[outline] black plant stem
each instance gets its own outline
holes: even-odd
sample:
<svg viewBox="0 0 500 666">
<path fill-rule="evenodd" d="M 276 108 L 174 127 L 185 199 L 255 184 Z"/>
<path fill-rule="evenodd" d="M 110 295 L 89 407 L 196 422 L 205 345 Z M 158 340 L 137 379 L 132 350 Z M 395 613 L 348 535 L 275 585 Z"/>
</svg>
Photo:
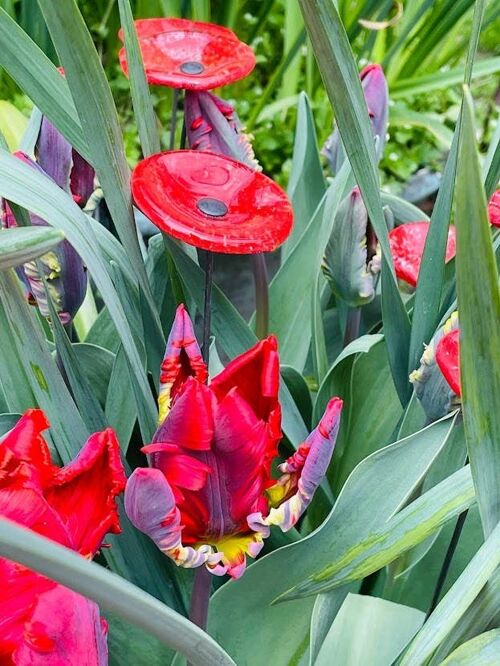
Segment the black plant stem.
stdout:
<svg viewBox="0 0 500 666">
<path fill-rule="evenodd" d="M 211 590 L 212 576 L 204 564 L 195 570 L 194 582 L 191 595 L 191 600 L 189 612 L 189 619 L 195 624 L 205 631 L 207 624 L 209 600 Z"/>
<path fill-rule="evenodd" d="M 442 590 L 448 574 L 450 566 L 460 538 L 468 512 L 468 509 L 467 509 L 459 515 L 439 574 L 434 591 L 431 603 L 426 615 L 426 619 L 428 618 L 437 606 Z M 469 463 L 468 455 L 465 460 L 465 466 Z"/>
<path fill-rule="evenodd" d="M 361 307 L 355 307 L 348 310 L 346 326 L 343 343 L 344 348 L 359 336 L 359 332 L 361 315 Z"/>
<path fill-rule="evenodd" d="M 259 339 L 263 339 L 268 335 L 269 327 L 269 295 L 267 267 L 264 253 L 259 253 L 251 256 L 255 287 L 256 315 L 256 334 Z"/>
<path fill-rule="evenodd" d="M 207 251 L 205 254 L 205 278 L 204 301 L 203 327 L 202 350 L 203 359 L 208 366 L 209 359 L 209 347 L 211 323 L 211 313 L 212 291 L 213 280 L 214 260 L 214 253 Z"/>
<path fill-rule="evenodd" d="M 177 110 L 179 98 L 179 89 L 175 88 L 174 87 L 172 97 L 172 108 L 170 126 L 170 132 L 169 149 L 174 151 L 175 145 L 175 139 L 177 119 Z"/>
<path fill-rule="evenodd" d="M 459 515 L 440 571 L 437 581 L 432 600 L 426 615 L 426 619 L 428 618 L 437 606 L 442 590 L 448 574 L 451 563 L 459 541 L 464 525 L 469 510 L 467 509 Z"/>
</svg>

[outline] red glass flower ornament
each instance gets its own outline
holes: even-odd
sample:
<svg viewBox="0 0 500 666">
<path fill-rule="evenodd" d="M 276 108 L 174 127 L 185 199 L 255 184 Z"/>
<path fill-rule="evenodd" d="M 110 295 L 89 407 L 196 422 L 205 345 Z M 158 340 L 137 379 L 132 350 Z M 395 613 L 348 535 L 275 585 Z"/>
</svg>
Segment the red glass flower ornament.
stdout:
<svg viewBox="0 0 500 666">
<path fill-rule="evenodd" d="M 93 557 L 107 532 L 120 532 L 115 497 L 124 490 L 125 480 L 117 439 L 111 429 L 92 435 L 74 460 L 62 469 L 52 464 L 49 450 L 42 434 L 49 424 L 40 410 L 29 410 L 0 442 L 0 517 L 13 521 L 80 553 L 83 557 Z M 100 619 L 98 607 L 95 603 L 23 566 L 0 557 L 0 664 L 37 664 L 78 666 L 86 662 L 102 666 L 107 665 L 106 623 Z"/>
<path fill-rule="evenodd" d="M 456 395 L 461 396 L 460 366 L 459 347 L 459 337 L 460 333 L 459 329 L 455 329 L 441 338 L 436 349 L 436 361 L 438 366 L 450 387 Z"/>
<path fill-rule="evenodd" d="M 192 90 L 210 90 L 244 78 L 253 70 L 256 60 L 251 48 L 239 40 L 235 34 L 227 28 L 214 24 L 175 18 L 162 18 L 158 19 L 141 19 L 135 23 L 148 83 Z M 128 71 L 125 48 L 121 48 L 119 55 L 120 63 L 124 73 L 128 76 Z M 123 31 L 119 30 L 119 37 L 123 42 Z"/>
<path fill-rule="evenodd" d="M 500 189 L 497 189 L 490 199 L 488 206 L 488 210 L 489 220 L 491 224 L 496 227 L 500 227 Z"/>
<path fill-rule="evenodd" d="M 410 222 L 396 227 L 389 232 L 389 240 L 396 273 L 397 277 L 415 287 L 417 283 L 422 256 L 429 227 L 429 223 L 425 221 L 420 222 Z M 448 262 L 455 256 L 456 250 L 456 242 L 455 227 L 450 226 L 448 236 L 445 261 Z"/>
<path fill-rule="evenodd" d="M 205 381 L 207 374 L 189 315 L 181 304 L 177 311 L 162 367 L 160 394 L 160 422 L 152 444 L 143 449 L 150 457 L 152 468 L 137 468 L 128 481 L 125 496 L 125 508 L 133 524 L 152 538 L 159 548 L 179 565 L 190 568 L 205 565 L 216 575 L 229 574 L 234 578 L 241 576 L 245 568 L 247 555 L 256 557 L 272 525 L 279 525 L 284 532 L 296 524 L 324 476 L 332 455 L 339 426 L 342 400 L 333 398 L 319 424 L 293 456 L 280 466 L 283 475 L 277 482 L 271 478 L 271 467 L 281 435 L 281 411 L 278 399 L 279 383 L 279 361 L 276 341 L 272 336 L 259 342 L 251 349 L 235 359 L 207 385 Z"/>
<path fill-rule="evenodd" d="M 250 254 L 275 250 L 289 236 L 293 223 L 292 207 L 284 191 L 269 178 L 245 165 L 228 157 L 208 152 L 183 150 L 159 153 L 145 159 L 138 164 L 132 175 L 132 192 L 136 204 L 149 219 L 164 232 L 201 249 L 230 254 Z"/>
</svg>

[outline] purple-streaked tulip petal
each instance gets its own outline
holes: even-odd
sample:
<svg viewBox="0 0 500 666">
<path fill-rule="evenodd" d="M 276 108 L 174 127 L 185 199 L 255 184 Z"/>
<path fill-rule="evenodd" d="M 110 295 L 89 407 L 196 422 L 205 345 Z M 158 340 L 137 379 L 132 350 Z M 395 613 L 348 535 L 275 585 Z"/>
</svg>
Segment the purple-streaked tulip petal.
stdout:
<svg viewBox="0 0 500 666">
<path fill-rule="evenodd" d="M 161 365 L 158 401 L 159 407 L 159 424 L 163 423 L 170 410 L 174 398 L 187 379 L 192 376 L 202 383 L 206 381 L 208 374 L 207 368 L 202 358 L 200 348 L 196 339 L 192 322 L 185 307 L 182 303 L 178 306 L 174 320 L 167 342 L 165 355 Z"/>
<path fill-rule="evenodd" d="M 97 666 L 106 666 L 108 662 L 107 637 L 107 623 L 100 618 L 98 606 L 93 602 L 65 587 L 57 585 L 50 590 L 44 592 L 39 595 L 30 619 L 25 628 L 22 640 L 12 656 L 14 664 L 64 664 L 68 666 L 79 666 L 83 664 L 91 664 Z"/>
<path fill-rule="evenodd" d="M 260 512 L 248 515 L 247 521 L 250 528 L 259 533 L 265 538 L 269 535 L 271 525 L 278 525 L 284 533 L 295 525 L 310 503 L 317 488 L 323 480 L 331 460 L 339 428 L 343 403 L 340 398 L 336 397 L 331 399 L 318 425 L 293 455 L 279 467 L 283 474 L 274 487 L 270 488 L 268 492 L 271 506 L 269 513 L 265 518 Z"/>
<path fill-rule="evenodd" d="M 186 91 L 185 107 L 186 111 L 186 125 L 188 142 L 191 149 L 209 151 L 231 157 L 247 165 L 256 170 L 262 169 L 256 160 L 251 143 L 251 137 L 245 133 L 234 107 L 212 93 L 206 92 Z"/>
<path fill-rule="evenodd" d="M 70 192 L 70 175 L 73 163 L 72 146 L 52 124 L 45 116 L 42 120 L 40 131 L 35 150 L 37 162 L 40 167 L 59 187 L 67 192 Z"/>
<path fill-rule="evenodd" d="M 83 209 L 92 194 L 94 190 L 94 186 L 95 172 L 93 168 L 77 151 L 72 150 L 73 166 L 70 176 L 70 190 L 76 203 Z"/>
<path fill-rule="evenodd" d="M 125 493 L 125 509 L 129 518 L 136 528 L 149 536 L 155 543 L 160 550 L 174 561 L 176 565 L 188 568 L 193 568 L 206 564 L 209 569 L 220 562 L 222 554 L 215 551 L 213 547 L 207 544 L 203 544 L 197 548 L 183 545 L 181 539 L 182 530 L 180 512 L 176 505 L 173 492 L 163 473 L 157 469 L 137 468 L 127 482 Z"/>
</svg>

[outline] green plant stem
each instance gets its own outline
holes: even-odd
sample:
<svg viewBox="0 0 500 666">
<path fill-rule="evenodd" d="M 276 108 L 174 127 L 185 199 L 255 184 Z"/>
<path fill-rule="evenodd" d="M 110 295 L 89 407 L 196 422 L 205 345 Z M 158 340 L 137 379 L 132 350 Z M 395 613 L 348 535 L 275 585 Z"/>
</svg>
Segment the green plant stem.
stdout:
<svg viewBox="0 0 500 666">
<path fill-rule="evenodd" d="M 205 275 L 204 304 L 203 327 L 202 350 L 203 359 L 208 366 L 209 359 L 209 346 L 211 322 L 211 312 L 212 290 L 213 281 L 214 259 L 214 254 L 208 250 L 205 254 L 205 267 L 204 265 Z"/>
<path fill-rule="evenodd" d="M 361 315 L 361 307 L 356 307 L 354 308 L 349 308 L 347 318 L 346 326 L 343 343 L 344 348 L 359 336 L 359 331 Z"/>
<path fill-rule="evenodd" d="M 267 267 L 264 253 L 252 254 L 252 268 L 254 277 L 255 289 L 256 313 L 256 334 L 259 339 L 263 339 L 268 335 L 269 325 L 269 292 Z"/>
<path fill-rule="evenodd" d="M 177 118 L 177 111 L 179 96 L 179 89 L 174 88 L 172 92 L 172 105 L 170 125 L 170 132 L 169 149 L 174 151 L 175 145 L 175 141 Z"/>
<path fill-rule="evenodd" d="M 205 631 L 207 624 L 209 599 L 211 590 L 212 576 L 204 565 L 196 568 L 194 582 L 191 595 L 191 602 L 189 612 L 189 619 Z"/>
</svg>

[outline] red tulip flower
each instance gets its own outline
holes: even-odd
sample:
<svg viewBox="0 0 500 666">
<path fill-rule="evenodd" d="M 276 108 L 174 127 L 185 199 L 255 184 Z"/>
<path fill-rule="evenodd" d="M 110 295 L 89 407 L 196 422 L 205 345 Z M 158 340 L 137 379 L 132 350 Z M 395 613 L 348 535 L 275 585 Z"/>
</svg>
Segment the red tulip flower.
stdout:
<svg viewBox="0 0 500 666">
<path fill-rule="evenodd" d="M 0 442 L 0 517 L 17 523 L 80 553 L 84 557 L 91 558 L 99 548 L 107 532 L 119 533 L 119 522 L 115 498 L 125 487 L 125 478 L 120 459 L 119 446 L 113 431 L 109 429 L 91 436 L 77 457 L 62 469 L 54 465 L 42 433 L 49 425 L 42 411 L 34 409 L 26 412 L 16 425 Z M 98 605 L 75 592 L 19 564 L 0 558 L 0 664 L 46 664 L 50 666 L 92 664 L 103 666 L 107 664 L 106 622 L 100 619 Z"/>
<path fill-rule="evenodd" d="M 459 347 L 459 337 L 460 333 L 459 329 L 455 329 L 441 338 L 436 349 L 436 362 L 438 366 L 450 387 L 457 396 L 461 396 L 460 366 Z"/>
<path fill-rule="evenodd" d="M 496 227 L 500 227 L 500 189 L 497 189 L 490 199 L 488 206 L 488 210 L 489 220 L 491 224 Z"/>
<path fill-rule="evenodd" d="M 174 18 L 163 18 L 159 19 L 143 19 L 135 22 L 136 29 L 148 83 L 190 90 L 210 90 L 244 78 L 252 71 L 255 65 L 255 56 L 251 48 L 239 40 L 235 34 L 227 28 L 213 24 Z M 128 76 L 128 69 L 125 49 L 121 48 L 119 55 L 120 63 L 124 73 Z M 123 42 L 123 31 L 119 30 L 119 37 Z"/>
<path fill-rule="evenodd" d="M 181 304 L 178 309 L 168 341 L 160 378 L 159 425 L 152 444 L 143 449 L 150 456 L 151 468 L 137 468 L 127 482 L 125 505 L 128 516 L 136 527 L 150 536 L 160 549 L 178 565 L 191 568 L 205 565 L 215 575 L 228 574 L 237 579 L 245 571 L 246 555 L 256 557 L 272 525 L 279 525 L 284 531 L 296 524 L 323 478 L 331 458 L 339 425 L 342 402 L 339 398 L 332 398 L 319 424 L 293 456 L 280 466 L 283 475 L 276 483 L 271 476 L 271 468 L 281 436 L 281 411 L 278 399 L 279 381 L 279 362 L 276 340 L 271 336 L 259 342 L 250 350 L 233 360 L 221 373 L 206 384 L 207 373 L 189 316 Z"/>
<path fill-rule="evenodd" d="M 251 254 L 273 250 L 283 243 L 291 232 L 293 221 L 292 207 L 284 191 L 270 179 L 246 165 L 224 156 L 207 152 L 182 150 L 155 154 L 141 161 L 132 173 L 132 192 L 136 204 L 149 219 L 163 231 L 178 239 L 202 249 L 220 253 Z"/>
<path fill-rule="evenodd" d="M 400 225 L 389 232 L 389 238 L 391 251 L 394 263 L 395 271 L 398 278 L 406 282 L 411 286 L 416 287 L 423 253 L 429 226 L 429 222 L 423 221 L 421 222 L 412 222 Z M 450 226 L 448 236 L 445 261 L 448 262 L 455 256 L 456 250 L 456 242 L 455 227 Z"/>
</svg>

